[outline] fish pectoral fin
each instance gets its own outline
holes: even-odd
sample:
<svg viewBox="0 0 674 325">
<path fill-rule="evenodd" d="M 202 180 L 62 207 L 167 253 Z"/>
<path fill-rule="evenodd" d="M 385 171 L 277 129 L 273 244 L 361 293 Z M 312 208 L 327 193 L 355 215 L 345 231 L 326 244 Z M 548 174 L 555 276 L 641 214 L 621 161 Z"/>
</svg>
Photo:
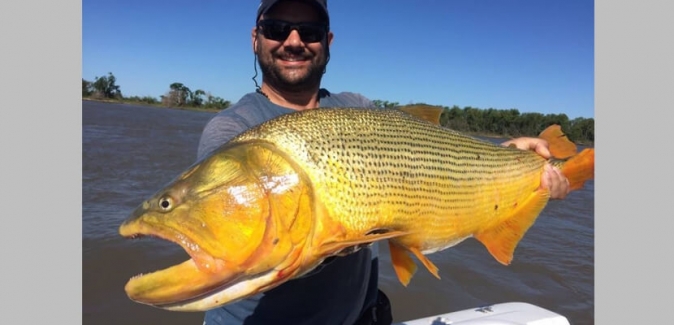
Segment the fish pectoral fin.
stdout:
<svg viewBox="0 0 674 325">
<path fill-rule="evenodd" d="M 534 223 L 536 219 L 547 203 L 550 195 L 548 189 L 538 189 L 531 194 L 524 202 L 519 202 L 518 207 L 511 216 L 487 228 L 477 232 L 474 237 L 483 244 L 494 258 L 502 264 L 507 265 L 511 263 L 515 248 L 526 232 Z"/>
<path fill-rule="evenodd" d="M 564 159 L 574 155 L 577 153 L 577 148 L 575 144 L 569 140 L 565 133 L 561 129 L 560 125 L 554 124 L 548 127 L 539 134 L 539 138 L 546 140 L 548 142 L 550 154 L 554 157 L 558 159 Z"/>
<path fill-rule="evenodd" d="M 407 250 L 396 244 L 389 240 L 389 247 L 392 264 L 395 272 L 399 280 L 403 286 L 407 286 L 417 269 L 416 265 L 410 256 Z"/>
<path fill-rule="evenodd" d="M 367 245 L 379 240 L 387 239 L 402 236 L 407 234 L 406 232 L 398 231 L 387 231 L 389 232 L 374 233 L 350 240 L 334 240 L 321 244 L 318 250 L 320 255 L 323 256 L 339 255 L 344 250 L 351 248 Z"/>
</svg>

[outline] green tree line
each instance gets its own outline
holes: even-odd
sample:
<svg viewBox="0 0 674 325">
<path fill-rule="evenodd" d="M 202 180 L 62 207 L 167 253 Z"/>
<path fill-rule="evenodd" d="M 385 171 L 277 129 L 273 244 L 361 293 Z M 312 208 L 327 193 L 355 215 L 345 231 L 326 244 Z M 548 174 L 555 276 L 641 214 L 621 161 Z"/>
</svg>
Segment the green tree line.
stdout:
<svg viewBox="0 0 674 325">
<path fill-rule="evenodd" d="M 431 106 L 441 106 L 444 110 L 441 116 L 441 125 L 461 132 L 491 136 L 499 136 L 512 137 L 529 136 L 534 137 L 551 124 L 559 124 L 569 139 L 577 143 L 588 144 L 594 144 L 594 119 L 581 117 L 570 119 L 564 114 L 520 113 L 518 109 L 496 109 L 492 108 L 484 109 L 468 106 L 461 108 L 455 105 L 451 107 L 436 105 Z M 211 94 L 201 89 L 192 90 L 182 83 L 176 82 L 170 84 L 167 92 L 158 99 L 151 96 L 137 97 L 139 96 L 125 97 L 121 94 L 120 86 L 116 84 L 116 79 L 111 72 L 107 76 L 95 77 L 95 81 L 88 81 L 82 78 L 82 98 L 118 100 L 128 102 L 140 103 L 170 107 L 188 107 L 221 110 L 229 107 L 231 102 Z M 402 106 L 397 102 L 375 99 L 372 104 L 382 108 L 393 108 Z M 423 103 L 411 104 L 412 105 L 429 105 Z"/>
<path fill-rule="evenodd" d="M 160 106 L 184 108 L 199 108 L 217 110 L 222 110 L 228 108 L 232 102 L 211 94 L 201 89 L 197 89 L 193 91 L 183 83 L 177 82 L 170 84 L 167 92 L 158 98 L 151 96 L 133 96 L 127 97 L 122 95 L 119 84 L 117 86 L 115 77 L 110 71 L 107 76 L 95 77 L 95 81 L 90 81 L 82 79 L 82 98 L 102 100 L 113 100 L 134 103 L 139 103 Z"/>
<path fill-rule="evenodd" d="M 576 143 L 593 145 L 594 141 L 594 119 L 581 117 L 571 119 L 565 114 L 546 114 L 529 112 L 521 114 L 518 109 L 496 109 L 492 108 L 482 109 L 469 106 L 461 108 L 455 105 L 451 107 L 435 105 L 443 107 L 444 111 L 441 116 L 440 124 L 445 127 L 462 132 L 488 136 L 519 137 L 523 136 L 530 137 L 535 137 L 546 128 L 553 124 L 558 124 L 569 139 Z M 420 103 L 411 105 L 427 104 Z"/>
</svg>

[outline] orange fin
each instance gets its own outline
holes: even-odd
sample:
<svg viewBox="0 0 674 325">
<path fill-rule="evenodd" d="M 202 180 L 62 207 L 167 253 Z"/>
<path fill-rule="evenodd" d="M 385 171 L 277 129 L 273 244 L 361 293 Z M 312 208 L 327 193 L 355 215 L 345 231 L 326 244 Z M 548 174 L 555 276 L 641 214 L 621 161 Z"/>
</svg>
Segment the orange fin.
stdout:
<svg viewBox="0 0 674 325">
<path fill-rule="evenodd" d="M 436 106 L 424 104 L 411 104 L 413 105 L 400 106 L 398 109 L 414 116 L 420 118 L 433 124 L 440 125 L 440 115 L 444 112 L 444 108 L 440 106 Z"/>
<path fill-rule="evenodd" d="M 539 134 L 539 138 L 543 139 L 547 141 L 549 145 L 549 150 L 551 154 L 554 158 L 562 159 L 567 158 L 576 154 L 577 152 L 577 148 L 575 144 L 571 142 L 561 129 L 559 125 L 554 124 L 549 126 Z"/>
<path fill-rule="evenodd" d="M 478 232 L 473 236 L 483 244 L 495 259 L 502 264 L 507 265 L 511 263 L 515 248 L 526 232 L 534 223 L 536 219 L 547 203 L 549 198 L 549 189 L 539 189 L 531 194 L 524 202 L 519 202 L 518 207 L 510 217 L 500 222 Z"/>
<path fill-rule="evenodd" d="M 366 235 L 363 237 L 351 240 L 335 241 L 322 244 L 319 249 L 320 254 L 324 256 L 336 255 L 341 251 L 348 248 L 356 246 L 369 244 L 379 240 L 387 239 L 395 237 L 402 236 L 407 234 L 406 232 L 398 231 L 391 231 L 389 232 Z"/>
<path fill-rule="evenodd" d="M 416 265 L 408 253 L 405 249 L 390 241 L 389 242 L 389 247 L 392 264 L 395 272 L 399 280 L 403 286 L 407 286 L 417 269 Z"/>
<path fill-rule="evenodd" d="M 580 153 L 568 159 L 561 167 L 561 171 L 567 178 L 569 180 L 570 190 L 576 190 L 582 188 L 585 182 L 586 181 L 594 178 L 594 148 L 587 148 Z"/>
<path fill-rule="evenodd" d="M 416 248 L 409 248 L 409 249 L 423 264 L 428 270 L 431 274 L 433 274 L 436 278 L 440 279 L 440 277 L 438 273 L 438 268 L 424 255 Z"/>
</svg>

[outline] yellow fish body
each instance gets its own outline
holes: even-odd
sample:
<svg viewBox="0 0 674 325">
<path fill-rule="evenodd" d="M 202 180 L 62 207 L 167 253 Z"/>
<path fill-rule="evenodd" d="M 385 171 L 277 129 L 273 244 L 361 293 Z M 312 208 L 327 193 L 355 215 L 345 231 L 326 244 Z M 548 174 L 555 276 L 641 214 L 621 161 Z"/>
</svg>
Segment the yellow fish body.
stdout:
<svg viewBox="0 0 674 325">
<path fill-rule="evenodd" d="M 419 106 L 403 110 L 389 109 L 325 108 L 288 114 L 262 124 L 241 134 L 192 166 L 139 207 L 120 227 L 120 234 L 127 237 L 150 235 L 176 242 L 189 253 L 192 259 L 171 268 L 132 278 L 125 289 L 130 298 L 138 302 L 169 310 L 201 311 L 217 307 L 270 289 L 312 270 L 328 257 L 346 254 L 378 240 L 388 240 L 394 269 L 402 284 L 407 285 L 416 269 L 412 254 L 437 278 L 437 268 L 425 255 L 453 246 L 471 236 L 479 240 L 500 263 L 509 264 L 516 246 L 547 203 L 550 193 L 539 185 L 545 165 L 549 163 L 558 166 L 569 180 L 572 189 L 580 189 L 585 181 L 594 177 L 594 149 L 586 149 L 579 154 L 557 126 L 552 126 L 540 135 L 550 143 L 550 150 L 557 159 L 546 160 L 534 152 L 501 146 L 456 132 L 427 121 L 438 121 L 441 109 Z"/>
</svg>

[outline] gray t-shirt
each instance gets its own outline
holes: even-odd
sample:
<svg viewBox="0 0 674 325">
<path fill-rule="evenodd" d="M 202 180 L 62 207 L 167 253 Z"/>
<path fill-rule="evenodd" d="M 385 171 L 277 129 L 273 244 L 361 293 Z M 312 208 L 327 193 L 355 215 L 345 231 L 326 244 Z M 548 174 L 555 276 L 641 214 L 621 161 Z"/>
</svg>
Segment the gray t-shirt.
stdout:
<svg viewBox="0 0 674 325">
<path fill-rule="evenodd" d="M 306 275 L 289 281 L 271 290 L 241 301 L 208 311 L 205 316 L 204 325 L 237 324 L 291 324 L 296 325 L 307 324 L 353 324 L 359 317 L 362 311 L 376 303 L 378 271 L 377 244 L 369 248 L 364 248 L 347 256 L 330 258 L 317 268 Z M 198 148 L 197 160 L 202 158 L 241 132 L 268 120 L 295 111 L 272 103 L 260 93 L 248 93 L 235 104 L 219 113 L 207 123 L 201 137 Z M 321 107 L 374 107 L 371 101 L 359 94 L 346 92 L 332 94 L 322 89 L 319 94 Z"/>
</svg>

